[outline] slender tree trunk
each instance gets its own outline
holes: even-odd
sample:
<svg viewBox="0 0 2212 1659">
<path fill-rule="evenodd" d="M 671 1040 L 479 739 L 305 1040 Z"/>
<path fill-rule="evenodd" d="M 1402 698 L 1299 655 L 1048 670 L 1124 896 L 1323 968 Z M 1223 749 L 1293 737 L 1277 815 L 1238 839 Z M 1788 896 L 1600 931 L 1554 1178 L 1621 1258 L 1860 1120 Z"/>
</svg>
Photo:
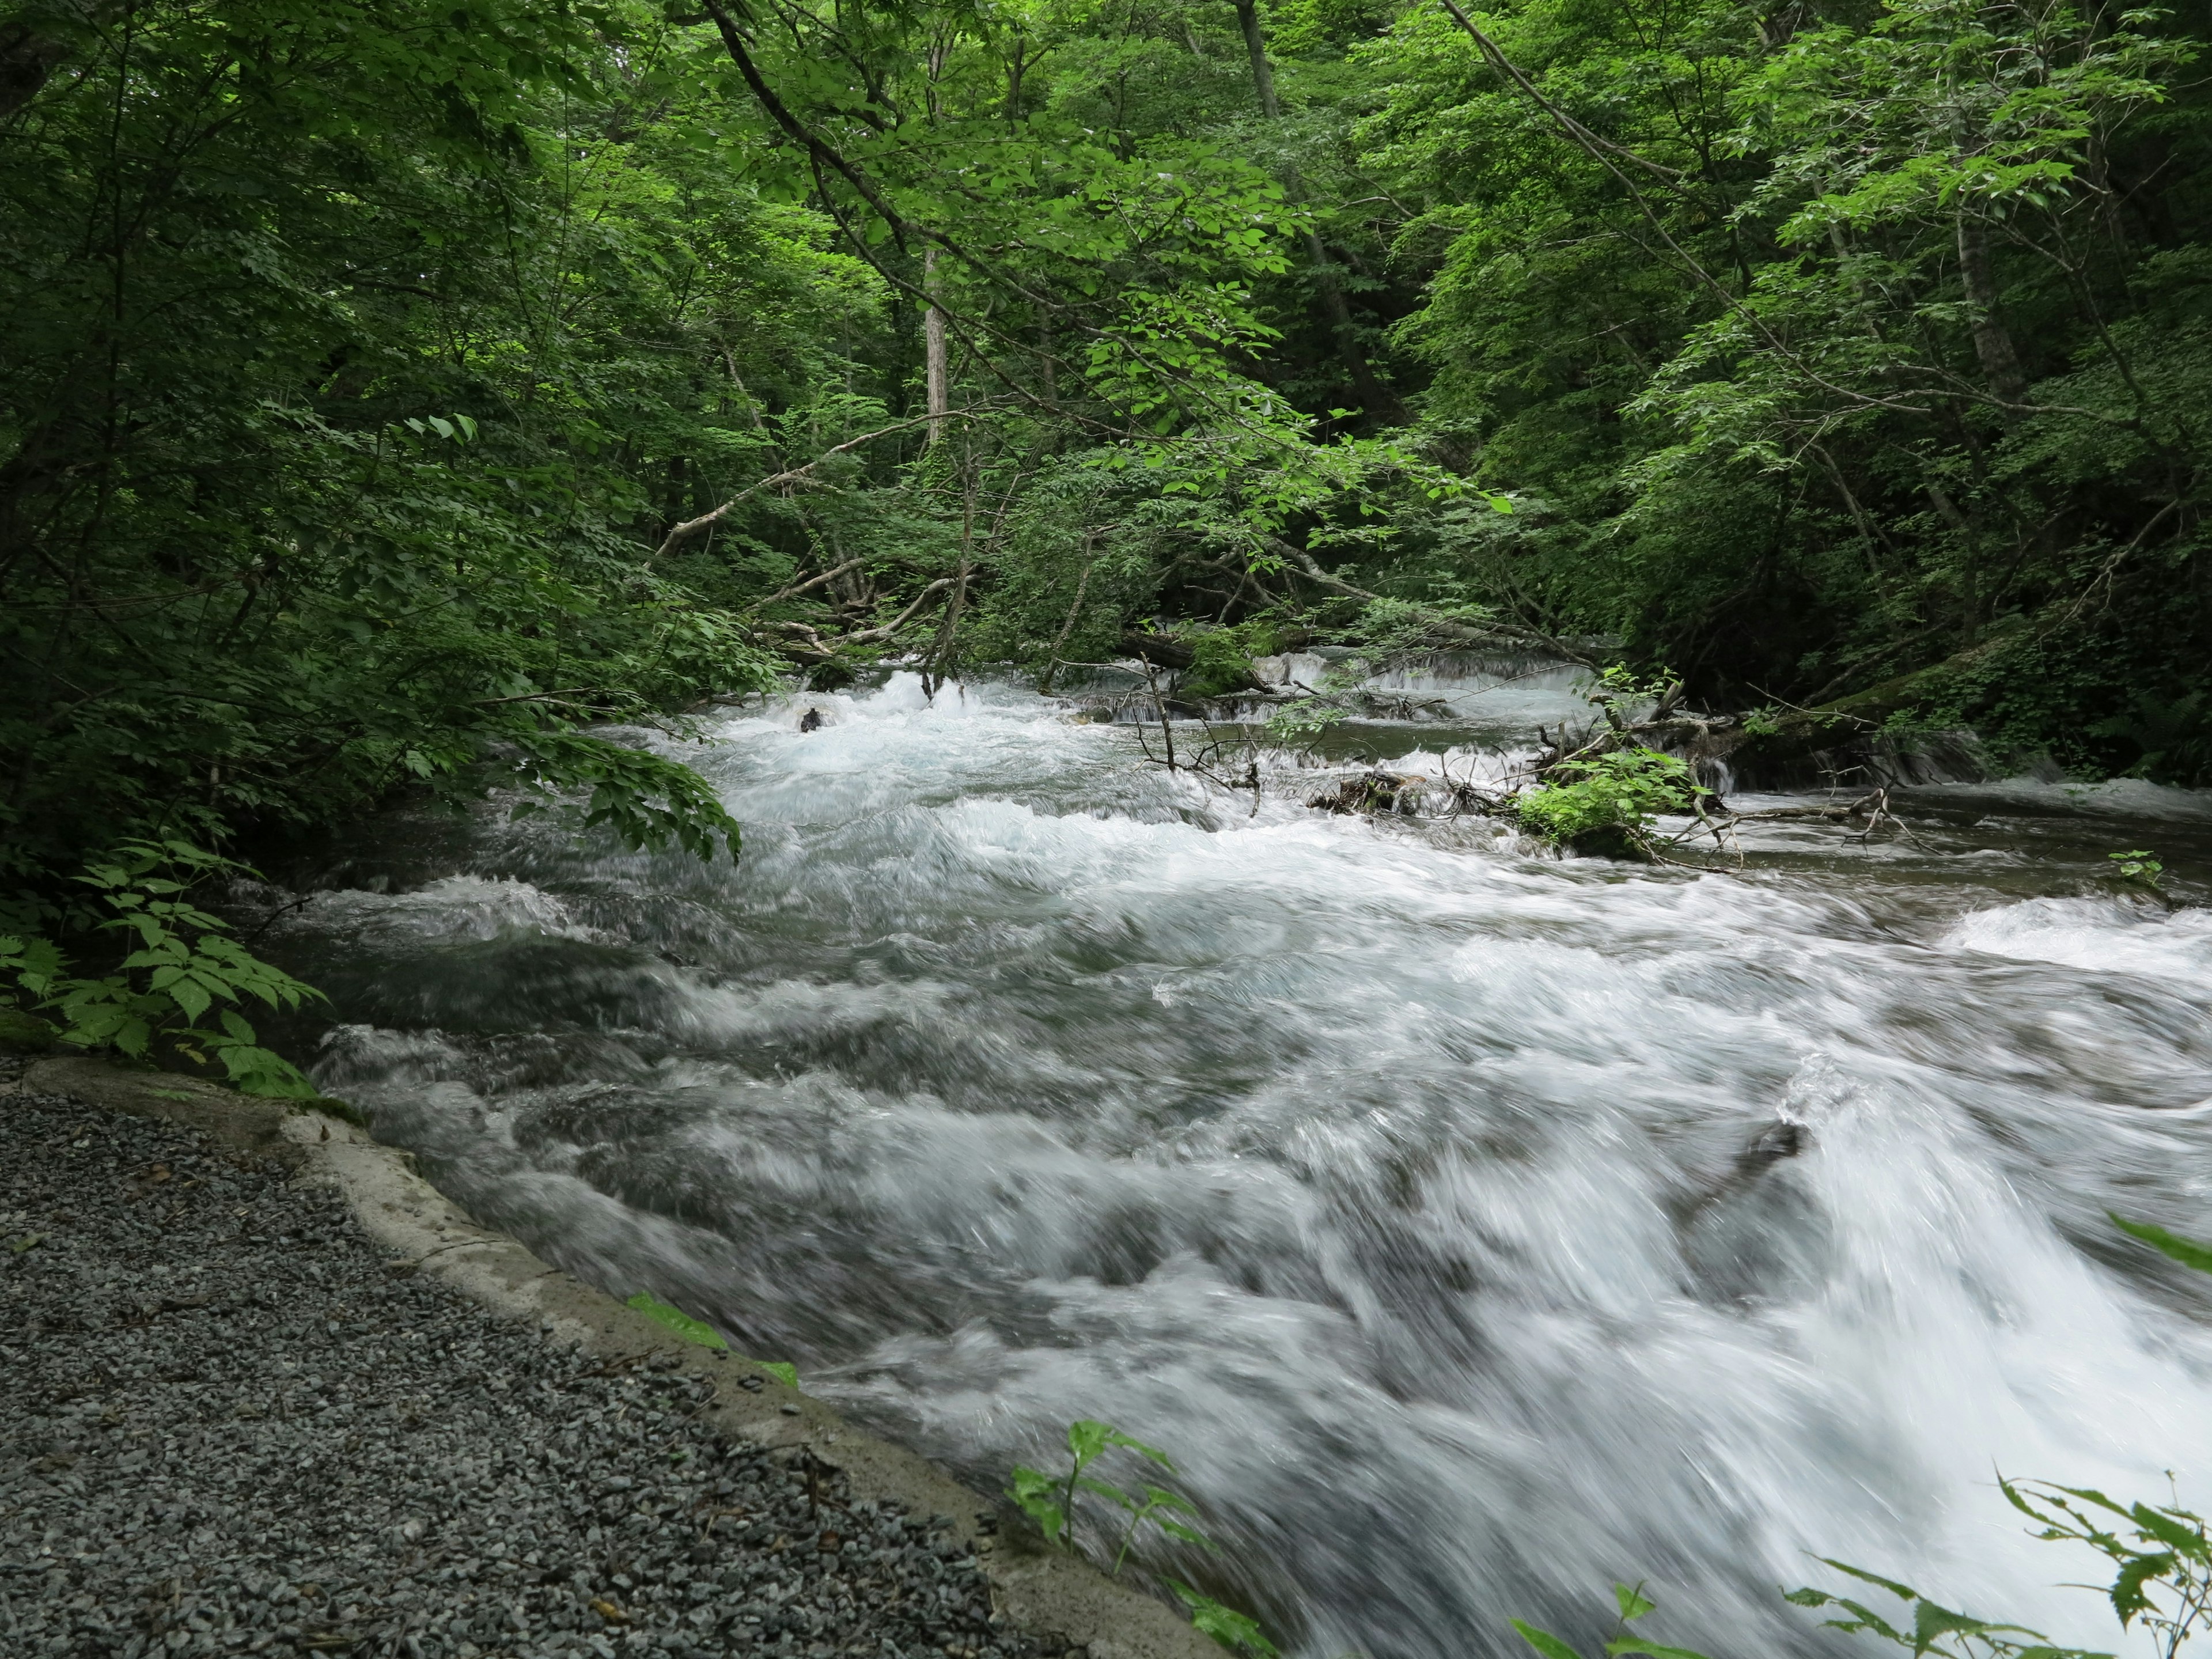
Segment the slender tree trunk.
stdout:
<svg viewBox="0 0 2212 1659">
<path fill-rule="evenodd" d="M 1266 54 L 1264 38 L 1256 10 L 1255 0 L 1235 0 L 1236 8 L 1250 62 L 1256 94 L 1262 115 L 1271 121 L 1279 118 L 1279 109 L 1270 64 Z"/>
<path fill-rule="evenodd" d="M 1978 641 L 1980 624 L 1979 566 L 1981 562 L 1978 527 L 1942 487 L 1931 481 L 1924 487 L 1938 514 L 1960 538 L 1961 550 L 1959 577 L 1961 614 L 1960 640 L 1962 647 L 1972 646 Z"/>
<path fill-rule="evenodd" d="M 1048 407 L 1057 410 L 1056 358 L 1057 338 L 1051 315 L 1048 310 L 1039 319 L 1039 336 L 1040 346 L 1039 366 L 1043 400 Z"/>
<path fill-rule="evenodd" d="M 1957 245 L 1963 288 L 1974 315 L 1972 333 L 1977 356 L 1991 391 L 2007 404 L 2019 404 L 2024 401 L 2028 384 L 2013 342 L 1999 311 L 1998 296 L 1991 269 L 1986 228 L 1961 209 L 1957 220 Z"/>
<path fill-rule="evenodd" d="M 1062 627 L 1053 644 L 1045 671 L 1037 687 L 1040 696 L 1049 695 L 1060 660 L 1060 654 L 1080 615 L 1092 564 L 1091 555 L 1095 533 L 1086 530 L 1083 543 L 1083 562 L 1073 600 Z"/>
<path fill-rule="evenodd" d="M 928 443 L 933 445 L 942 440 L 951 404 L 945 319 L 944 313 L 933 302 L 925 308 L 923 320 L 926 361 L 926 387 Z M 924 252 L 924 289 L 934 299 L 938 293 L 938 250 L 933 246 Z"/>
<path fill-rule="evenodd" d="M 1409 417 L 1401 400 L 1377 377 L 1361 349 L 1337 266 L 1331 261 L 1318 234 L 1309 227 L 1303 234 L 1315 283 L 1340 362 L 1355 386 L 1369 418 L 1382 424 L 1405 424 Z M 1234 0 L 1249 57 L 1256 98 L 1262 117 L 1272 122 L 1280 119 L 1279 104 L 1255 0 Z M 1285 184 L 1288 194 L 1296 201 L 1302 194 L 1295 172 Z"/>
</svg>

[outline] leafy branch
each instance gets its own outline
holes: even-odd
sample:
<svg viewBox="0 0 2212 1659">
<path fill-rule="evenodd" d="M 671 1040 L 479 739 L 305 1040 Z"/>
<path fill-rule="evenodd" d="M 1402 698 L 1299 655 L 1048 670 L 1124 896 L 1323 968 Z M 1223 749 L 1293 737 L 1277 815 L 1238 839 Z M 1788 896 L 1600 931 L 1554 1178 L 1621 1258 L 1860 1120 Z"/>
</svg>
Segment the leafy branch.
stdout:
<svg viewBox="0 0 2212 1659">
<path fill-rule="evenodd" d="M 228 872 L 248 873 L 246 866 L 180 841 L 133 840 L 97 860 L 74 880 L 94 890 L 111 915 L 95 924 L 94 932 L 118 933 L 136 944 L 106 975 L 73 975 L 61 946 L 46 938 L 0 937 L 0 975 L 12 976 L 20 994 L 58 1018 L 58 1042 L 90 1051 L 112 1050 L 131 1058 L 178 1057 L 198 1066 L 221 1062 L 231 1084 L 249 1094 L 312 1100 L 319 1093 L 297 1067 L 263 1046 L 239 1006 L 249 996 L 273 1009 L 289 1010 L 323 994 L 257 957 L 231 934 L 228 923 L 191 903 L 189 890 L 202 880 Z"/>
</svg>

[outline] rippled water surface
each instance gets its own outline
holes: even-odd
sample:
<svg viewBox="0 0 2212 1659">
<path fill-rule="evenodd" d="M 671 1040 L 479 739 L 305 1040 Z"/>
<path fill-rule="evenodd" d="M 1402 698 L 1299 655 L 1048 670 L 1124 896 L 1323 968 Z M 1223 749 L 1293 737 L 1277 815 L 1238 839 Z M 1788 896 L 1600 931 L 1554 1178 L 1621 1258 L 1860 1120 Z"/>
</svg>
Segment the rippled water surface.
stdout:
<svg viewBox="0 0 2212 1659">
<path fill-rule="evenodd" d="M 1906 812 L 1918 839 L 1854 848 L 1826 825 L 1770 828 L 1740 878 L 1522 856 L 1481 824 L 1376 823 L 1307 810 L 1291 775 L 1258 804 L 1146 768 L 1129 727 L 1080 724 L 1025 694 L 974 688 L 928 706 L 903 677 L 882 690 L 728 714 L 697 761 L 747 829 L 738 866 L 623 854 L 539 827 L 393 819 L 362 827 L 266 938 L 335 999 L 320 1073 L 480 1214 L 621 1293 L 645 1288 L 716 1322 L 744 1352 L 797 1361 L 810 1387 L 993 1487 L 1075 1416 L 1102 1416 L 1175 1453 L 1226 1553 L 1194 1571 L 1316 1659 L 1506 1654 L 1515 1614 L 1595 1638 L 1613 1579 L 1650 1579 L 1662 1608 L 1650 1633 L 1728 1656 L 1826 1646 L 1775 1590 L 1823 1576 L 1810 1551 L 1907 1578 L 1942 1599 L 2107 1647 L 2124 1641 L 2088 1595 L 2046 1588 L 2091 1567 L 2026 1538 L 1991 1483 L 1997 1469 L 2156 1497 L 2166 1468 L 2212 1501 L 2212 1298 L 2116 1237 L 2106 1209 L 2212 1235 L 2212 914 L 2116 897 L 2100 872 L 2108 849 L 2149 845 L 2201 877 L 2212 818 L 2172 792 L 2029 784 L 1923 790 Z M 1386 752 L 1497 744 L 1569 706 L 1564 684 L 1518 683 L 1492 705 L 1461 697 L 1451 729 L 1376 728 Z"/>
</svg>

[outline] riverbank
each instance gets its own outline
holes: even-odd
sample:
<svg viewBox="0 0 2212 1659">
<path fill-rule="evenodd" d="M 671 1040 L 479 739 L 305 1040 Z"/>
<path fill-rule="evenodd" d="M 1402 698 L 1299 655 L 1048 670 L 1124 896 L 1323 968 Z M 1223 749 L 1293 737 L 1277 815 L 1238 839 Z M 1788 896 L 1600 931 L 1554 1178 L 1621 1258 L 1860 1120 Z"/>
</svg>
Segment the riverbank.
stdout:
<svg viewBox="0 0 2212 1659">
<path fill-rule="evenodd" d="M 1188 1659 L 1212 1648 L 1167 1609 L 1081 1565 L 998 1537 L 994 1507 L 735 1357 L 691 1345 L 471 1223 L 353 1126 L 180 1080 L 67 1060 L 0 1079 L 0 1360 L 11 1401 L 0 1443 L 0 1648 L 27 1656 L 344 1653 L 432 1659 L 631 1653 L 818 1659 Z"/>
</svg>

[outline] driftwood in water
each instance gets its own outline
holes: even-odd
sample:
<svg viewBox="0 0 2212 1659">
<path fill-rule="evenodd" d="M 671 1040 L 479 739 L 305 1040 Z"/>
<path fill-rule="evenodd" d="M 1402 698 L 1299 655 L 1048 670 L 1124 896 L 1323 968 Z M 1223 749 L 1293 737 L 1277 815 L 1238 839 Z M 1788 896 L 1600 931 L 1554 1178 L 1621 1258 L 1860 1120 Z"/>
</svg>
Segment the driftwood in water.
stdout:
<svg viewBox="0 0 2212 1659">
<path fill-rule="evenodd" d="M 1492 796 L 1462 781 L 1423 774 L 1396 774 L 1377 768 L 1344 781 L 1335 788 L 1307 799 L 1308 807 L 1344 815 L 1386 815 L 1442 817 L 1492 813 L 1503 805 L 1503 798 Z"/>
<path fill-rule="evenodd" d="M 1307 799 L 1308 807 L 1341 815 L 1369 815 L 1397 814 L 1408 809 L 1417 800 L 1419 787 L 1427 781 L 1416 775 L 1390 774 L 1378 769 L 1346 780 L 1335 788 Z"/>
</svg>

